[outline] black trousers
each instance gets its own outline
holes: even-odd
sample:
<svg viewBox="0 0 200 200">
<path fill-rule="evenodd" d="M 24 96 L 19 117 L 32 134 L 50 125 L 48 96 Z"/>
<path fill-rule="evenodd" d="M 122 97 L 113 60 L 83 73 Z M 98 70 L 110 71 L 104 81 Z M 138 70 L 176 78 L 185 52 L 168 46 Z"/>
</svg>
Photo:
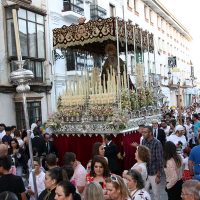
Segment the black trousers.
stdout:
<svg viewBox="0 0 200 200">
<path fill-rule="evenodd" d="M 177 182 L 172 188 L 168 189 L 166 187 L 166 191 L 168 195 L 168 200 L 182 200 L 181 195 L 182 186 L 183 182 L 182 179 L 178 181 Z"/>
</svg>

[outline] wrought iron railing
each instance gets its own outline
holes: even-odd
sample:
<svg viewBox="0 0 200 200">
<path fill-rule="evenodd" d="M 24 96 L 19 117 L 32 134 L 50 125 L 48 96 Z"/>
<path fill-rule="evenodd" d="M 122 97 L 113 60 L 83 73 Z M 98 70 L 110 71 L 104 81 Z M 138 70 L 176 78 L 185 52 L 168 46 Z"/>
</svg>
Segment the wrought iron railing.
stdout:
<svg viewBox="0 0 200 200">
<path fill-rule="evenodd" d="M 77 13 L 81 15 L 84 15 L 83 2 L 82 0 L 63 0 L 63 12 L 68 11 L 72 11 Z"/>
<path fill-rule="evenodd" d="M 91 4 L 90 7 L 91 19 L 105 18 L 107 14 L 107 13 L 106 9 L 103 8 L 97 5 L 93 4 Z"/>
</svg>

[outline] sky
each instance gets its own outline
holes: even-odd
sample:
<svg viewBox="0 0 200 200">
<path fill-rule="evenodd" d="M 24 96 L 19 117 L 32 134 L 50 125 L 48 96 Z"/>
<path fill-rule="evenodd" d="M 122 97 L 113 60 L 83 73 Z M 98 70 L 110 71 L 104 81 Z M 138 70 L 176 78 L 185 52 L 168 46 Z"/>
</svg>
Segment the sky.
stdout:
<svg viewBox="0 0 200 200">
<path fill-rule="evenodd" d="M 191 47 L 191 55 L 194 68 L 196 73 L 199 72 L 200 74 L 200 50 L 199 52 L 200 44 L 200 29 L 199 25 L 200 15 L 199 4 L 199 0 L 159 0 L 170 12 L 171 14 L 175 16 L 180 23 L 186 28 L 192 37 L 193 39 Z M 197 76 L 197 75 L 198 74 L 194 75 Z"/>
</svg>

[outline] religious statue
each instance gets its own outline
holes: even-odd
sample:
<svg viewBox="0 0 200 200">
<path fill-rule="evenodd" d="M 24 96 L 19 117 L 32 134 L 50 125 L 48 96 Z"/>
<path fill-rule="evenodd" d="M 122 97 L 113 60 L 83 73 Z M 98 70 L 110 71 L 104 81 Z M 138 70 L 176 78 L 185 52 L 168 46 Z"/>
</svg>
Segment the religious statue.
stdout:
<svg viewBox="0 0 200 200">
<path fill-rule="evenodd" d="M 126 66 L 124 62 L 120 57 L 119 60 L 119 67 L 120 71 L 118 72 L 118 59 L 116 46 L 112 43 L 108 43 L 105 48 L 105 52 L 107 56 L 107 59 L 106 59 L 102 69 L 101 78 L 102 84 L 105 78 L 105 83 L 107 88 L 108 74 L 108 73 L 112 74 L 113 72 L 115 76 L 118 76 L 119 73 L 121 77 L 127 74 L 127 70 Z M 135 89 L 134 85 L 130 79 L 130 77 L 127 78 L 129 79 L 125 79 L 129 81 L 129 89 Z"/>
<path fill-rule="evenodd" d="M 109 44 L 107 44 L 105 48 L 105 52 L 107 56 L 107 59 L 106 59 L 102 69 L 102 71 L 101 78 L 103 82 L 104 77 L 105 75 L 105 81 L 109 80 L 108 79 L 108 72 L 111 73 L 113 72 L 109 70 L 113 70 L 113 71 L 115 74 L 117 76 L 119 72 L 118 71 L 117 66 L 118 68 L 118 63 L 117 50 L 115 45 L 111 43 Z M 124 69 L 124 61 L 120 58 L 119 57 L 120 73 L 122 75 L 123 75 Z"/>
</svg>

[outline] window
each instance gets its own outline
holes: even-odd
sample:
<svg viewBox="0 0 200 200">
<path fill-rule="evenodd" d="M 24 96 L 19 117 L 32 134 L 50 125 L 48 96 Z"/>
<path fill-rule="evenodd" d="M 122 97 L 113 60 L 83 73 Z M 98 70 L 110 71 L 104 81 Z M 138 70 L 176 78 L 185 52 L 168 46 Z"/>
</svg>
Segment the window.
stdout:
<svg viewBox="0 0 200 200">
<path fill-rule="evenodd" d="M 134 0 L 134 10 L 136 15 L 139 15 L 138 2 L 138 0 Z"/>
<path fill-rule="evenodd" d="M 29 61 L 24 65 L 24 69 L 27 69 L 32 71 L 34 75 L 34 78 L 31 80 L 34 82 L 43 82 L 43 62 L 37 61 L 36 60 L 34 61 L 31 60 Z M 15 63 L 11 61 L 11 71 L 14 71 L 18 69 L 18 67 Z"/>
<path fill-rule="evenodd" d="M 115 13 L 115 6 L 111 4 L 109 4 L 110 16 L 111 17 L 115 17 L 116 16 Z"/>
<path fill-rule="evenodd" d="M 161 28 L 161 20 L 160 16 L 157 16 L 157 26 L 160 31 Z"/>
<path fill-rule="evenodd" d="M 26 60 L 30 60 L 25 68 L 32 70 L 35 76 L 35 81 L 42 81 L 43 77 L 43 63 L 45 60 L 45 25 L 44 16 L 24 9 L 19 8 L 18 13 L 18 18 L 19 30 L 20 42 L 22 54 L 22 59 Z M 7 7 L 6 12 L 7 35 L 8 54 L 8 58 L 10 61 L 18 59 L 17 58 L 16 46 L 15 41 L 14 26 L 12 14 L 12 9 Z M 17 69 L 17 66 L 13 66 L 13 64 L 11 64 L 11 71 Z"/>
<path fill-rule="evenodd" d="M 149 10 L 149 15 L 150 23 L 153 27 L 153 11 L 151 10 Z"/>
<path fill-rule="evenodd" d="M 41 119 L 42 121 L 41 110 L 41 102 L 39 101 L 35 101 L 33 102 L 27 102 L 27 106 L 29 118 L 29 125 L 30 125 L 36 121 L 36 120 Z M 15 105 L 16 114 L 17 128 L 20 129 L 20 130 L 25 128 L 25 122 L 23 106 L 22 102 L 16 102 Z"/>
<path fill-rule="evenodd" d="M 149 11 L 148 6 L 144 5 L 144 16 L 146 21 L 149 22 Z"/>
</svg>

